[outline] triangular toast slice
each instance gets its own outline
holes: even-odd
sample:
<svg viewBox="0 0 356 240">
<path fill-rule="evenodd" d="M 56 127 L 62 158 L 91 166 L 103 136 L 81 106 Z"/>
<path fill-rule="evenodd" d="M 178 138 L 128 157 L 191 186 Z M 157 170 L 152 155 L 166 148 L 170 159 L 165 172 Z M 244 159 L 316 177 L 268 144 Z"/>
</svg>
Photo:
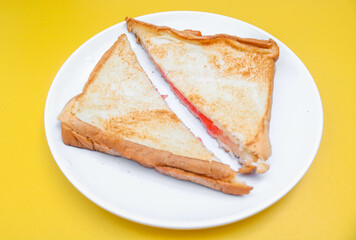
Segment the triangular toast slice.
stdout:
<svg viewBox="0 0 356 240">
<path fill-rule="evenodd" d="M 139 64 L 124 33 L 118 39 L 112 47 L 105 53 L 92 72 L 84 88 L 82 93 L 71 99 L 64 108 L 58 118 L 62 123 L 62 138 L 65 144 L 78 147 L 85 148 L 128 158 L 136 161 L 146 167 L 154 168 L 161 173 L 200 184 L 229 194 L 247 194 L 252 189 L 243 182 L 237 179 L 235 171 L 225 164 L 215 161 L 213 156 L 203 145 L 185 126 L 168 107 Z"/>
<path fill-rule="evenodd" d="M 248 173 L 257 168 L 257 173 L 262 173 L 268 170 L 269 165 L 265 162 L 271 154 L 271 148 L 269 138 L 269 128 L 275 63 L 279 55 L 279 49 L 277 45 L 272 39 L 268 41 L 253 39 L 246 39 L 223 34 L 211 36 L 202 36 L 200 32 L 191 30 L 178 31 L 167 27 L 156 26 L 130 18 L 126 19 L 128 30 L 134 33 L 137 40 L 144 48 L 174 92 L 187 107 L 202 121 L 210 135 L 216 138 L 223 147 L 238 157 L 242 166 L 239 170 L 240 173 Z"/>
</svg>

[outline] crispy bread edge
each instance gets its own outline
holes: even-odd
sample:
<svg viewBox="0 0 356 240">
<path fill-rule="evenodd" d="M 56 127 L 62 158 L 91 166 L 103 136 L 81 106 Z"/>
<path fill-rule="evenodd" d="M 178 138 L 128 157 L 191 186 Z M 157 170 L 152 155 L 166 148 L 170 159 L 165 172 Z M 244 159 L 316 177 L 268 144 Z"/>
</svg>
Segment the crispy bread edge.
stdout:
<svg viewBox="0 0 356 240">
<path fill-rule="evenodd" d="M 67 125 L 66 116 L 63 116 L 62 129 L 62 139 L 65 144 L 77 147 L 98 151 L 112 155 L 125 157 L 133 160 L 145 167 L 153 168 L 159 172 L 179 179 L 193 182 L 225 193 L 237 195 L 246 194 L 252 189 L 243 182 L 237 181 L 233 181 L 237 173 L 228 166 L 218 162 L 212 162 L 175 155 L 169 152 L 151 148 L 135 143 L 123 139 L 115 138 L 114 135 L 108 134 L 98 128 L 87 123 L 83 122 L 75 117 L 70 117 L 72 122 L 72 127 Z M 86 134 L 80 133 L 82 131 Z"/>
<path fill-rule="evenodd" d="M 163 174 L 177 178 L 177 179 L 189 181 L 220 191 L 228 194 L 237 195 L 241 195 L 248 194 L 252 188 L 252 187 L 246 185 L 245 183 L 236 181 L 231 181 L 231 182 L 212 179 L 204 176 L 184 171 L 183 170 L 169 167 L 156 167 L 155 169 L 159 172 Z"/>
<path fill-rule="evenodd" d="M 255 136 L 253 140 L 247 143 L 245 147 L 250 150 L 258 154 L 260 160 L 256 162 L 257 167 L 256 172 L 259 173 L 264 173 L 269 169 L 269 165 L 265 161 L 271 156 L 272 152 L 271 145 L 269 137 L 270 122 L 271 116 L 271 112 L 273 97 L 274 79 L 275 71 L 275 67 L 274 63 L 269 71 L 271 71 L 271 73 L 268 80 L 270 84 L 268 95 L 268 100 L 267 105 L 268 105 L 265 113 L 263 119 L 260 124 L 258 133 Z M 243 167 L 239 169 L 239 173 L 249 173 L 254 170 L 254 166 L 250 163 L 243 165 Z"/>
<path fill-rule="evenodd" d="M 208 35 L 202 36 L 201 31 L 187 29 L 182 31 L 180 31 L 164 26 L 158 26 L 137 20 L 132 18 L 127 17 L 125 18 L 126 22 L 128 31 L 132 32 L 133 25 L 139 25 L 147 27 L 153 31 L 160 32 L 165 32 L 171 34 L 173 34 L 176 38 L 180 38 L 184 40 L 192 41 L 197 42 L 204 44 L 213 43 L 217 41 L 224 40 L 228 44 L 235 48 L 237 47 L 236 43 L 244 45 L 253 49 L 254 51 L 268 55 L 275 61 L 277 61 L 279 54 L 279 48 L 275 41 L 271 39 L 267 40 L 263 40 L 248 38 L 242 38 L 235 36 L 224 34 Z"/>
<path fill-rule="evenodd" d="M 61 115 L 62 127 L 62 134 L 63 142 L 68 145 L 95 150 L 111 154 L 125 157 L 136 161 L 146 167 L 166 166 L 180 169 L 209 177 L 214 179 L 229 180 L 233 179 L 236 175 L 236 172 L 227 165 L 214 161 L 209 162 L 209 161 L 175 155 L 169 152 L 152 148 L 117 137 L 115 134 L 106 132 L 90 124 L 85 122 L 70 114 Z"/>
</svg>

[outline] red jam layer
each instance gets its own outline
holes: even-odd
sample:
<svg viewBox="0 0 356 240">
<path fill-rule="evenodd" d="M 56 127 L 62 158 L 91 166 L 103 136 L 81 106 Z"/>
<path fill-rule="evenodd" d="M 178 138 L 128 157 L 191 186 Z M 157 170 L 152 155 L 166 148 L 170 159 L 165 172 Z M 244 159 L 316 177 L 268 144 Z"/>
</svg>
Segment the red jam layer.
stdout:
<svg viewBox="0 0 356 240">
<path fill-rule="evenodd" d="M 216 136 L 222 135 L 222 130 L 217 127 L 211 120 L 204 115 L 195 107 L 176 89 L 171 83 L 167 81 L 173 91 L 188 108 L 199 118 L 206 128 L 208 130 L 209 134 Z"/>
<path fill-rule="evenodd" d="M 203 114 L 185 98 L 178 90 L 168 79 L 167 77 L 160 68 L 158 68 L 160 73 L 166 81 L 170 86 L 172 90 L 176 95 L 190 110 L 196 117 L 198 117 L 203 124 L 207 130 L 209 134 L 216 138 L 217 138 L 228 147 L 231 149 L 235 149 L 234 144 L 229 137 L 224 134 L 222 130 L 217 127 L 212 121 Z"/>
<path fill-rule="evenodd" d="M 209 134 L 218 139 L 231 149 L 235 149 L 234 144 L 230 139 L 229 137 L 224 134 L 222 130 L 217 127 L 212 121 L 203 114 L 185 98 L 170 82 L 166 80 L 169 84 L 174 93 L 178 96 L 183 103 L 193 112 L 195 116 L 197 116 L 206 128 Z"/>
</svg>

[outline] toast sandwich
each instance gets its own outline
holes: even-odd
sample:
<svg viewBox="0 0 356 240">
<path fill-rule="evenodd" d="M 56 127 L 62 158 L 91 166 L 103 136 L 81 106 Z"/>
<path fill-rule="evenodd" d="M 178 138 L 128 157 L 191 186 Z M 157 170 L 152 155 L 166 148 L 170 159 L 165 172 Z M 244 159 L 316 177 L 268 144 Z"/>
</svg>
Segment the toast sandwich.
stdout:
<svg viewBox="0 0 356 240">
<path fill-rule="evenodd" d="M 139 64 L 124 33 L 102 57 L 92 72 L 81 94 L 77 95 L 68 102 L 60 114 L 58 118 L 62 123 L 62 139 L 65 144 L 77 147 L 98 151 L 131 159 L 146 167 L 153 168 L 163 174 L 200 184 L 210 188 L 234 195 L 247 194 L 252 188 L 236 178 L 237 172 L 221 162 L 216 161 L 214 157 L 177 117 L 169 108 L 155 88 L 148 77 Z"/>
<path fill-rule="evenodd" d="M 273 40 L 262 40 L 241 38 L 224 34 L 203 37 L 199 31 L 189 30 L 180 31 L 167 27 L 153 25 L 130 18 L 126 18 L 127 27 L 129 31 L 135 34 L 137 40 L 144 48 L 175 94 L 205 126 L 209 134 L 217 139 L 221 146 L 238 157 L 242 166 L 239 170 L 240 173 L 249 173 L 256 169 L 256 173 L 262 173 L 268 170 L 269 165 L 265 162 L 271 154 L 271 147 L 269 139 L 269 130 L 275 62 L 279 55 L 279 48 Z"/>
</svg>

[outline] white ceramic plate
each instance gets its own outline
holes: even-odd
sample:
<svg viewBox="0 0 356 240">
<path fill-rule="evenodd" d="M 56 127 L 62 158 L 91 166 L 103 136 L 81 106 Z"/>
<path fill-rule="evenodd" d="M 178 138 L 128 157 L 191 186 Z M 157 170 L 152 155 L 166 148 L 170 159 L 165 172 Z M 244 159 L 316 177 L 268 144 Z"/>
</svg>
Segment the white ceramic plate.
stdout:
<svg viewBox="0 0 356 240">
<path fill-rule="evenodd" d="M 254 188 L 248 196 L 232 196 L 188 182 L 178 180 L 158 173 L 151 169 L 145 168 L 131 160 L 67 146 L 61 140 L 60 122 L 56 119 L 66 102 L 72 97 L 80 92 L 93 68 L 104 52 L 110 47 L 120 34 L 127 33 L 125 21 L 105 30 L 93 37 L 76 50 L 63 65 L 54 80 L 48 94 L 45 110 L 45 129 L 49 146 L 56 162 L 65 175 L 74 186 L 88 198 L 103 208 L 124 218 L 147 225 L 178 229 L 193 229 L 217 226 L 240 220 L 261 211 L 277 201 L 295 186 L 310 166 L 317 152 L 322 135 L 323 123 L 323 116 L 321 100 L 313 78 L 301 61 L 290 49 L 277 39 L 264 31 L 247 23 L 228 17 L 209 13 L 195 12 L 164 12 L 138 17 L 137 19 L 178 29 L 192 29 L 201 30 L 202 34 L 211 34 L 224 33 L 246 37 L 264 39 L 273 38 L 280 47 L 280 57 L 276 64 L 275 84 L 274 89 L 270 133 L 273 155 L 268 161 L 271 165 L 270 171 L 262 175 L 241 176 L 241 178 Z M 169 105 L 192 131 L 203 139 L 204 144 L 224 162 L 237 169 L 237 160 L 232 158 L 217 146 L 216 141 L 209 137 L 199 121 L 192 116 L 186 108 L 181 105 L 148 58 L 140 45 L 136 44 L 133 34 L 128 33 L 129 40 L 141 64 L 161 94 L 169 94 L 167 101 Z"/>
</svg>

